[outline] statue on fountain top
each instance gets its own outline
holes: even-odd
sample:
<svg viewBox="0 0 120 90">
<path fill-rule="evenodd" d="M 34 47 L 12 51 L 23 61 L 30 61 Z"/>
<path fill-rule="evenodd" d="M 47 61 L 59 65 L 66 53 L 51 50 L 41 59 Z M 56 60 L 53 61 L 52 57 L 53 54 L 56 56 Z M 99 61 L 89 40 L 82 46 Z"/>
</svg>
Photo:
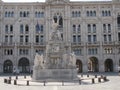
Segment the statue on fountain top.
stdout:
<svg viewBox="0 0 120 90">
<path fill-rule="evenodd" d="M 52 31 L 50 35 L 50 40 L 56 40 L 54 39 L 58 40 L 62 40 L 61 35 L 61 34 L 58 28 L 59 26 L 59 18 L 57 16 L 57 21 L 55 22 L 54 18 L 52 21 Z"/>
</svg>

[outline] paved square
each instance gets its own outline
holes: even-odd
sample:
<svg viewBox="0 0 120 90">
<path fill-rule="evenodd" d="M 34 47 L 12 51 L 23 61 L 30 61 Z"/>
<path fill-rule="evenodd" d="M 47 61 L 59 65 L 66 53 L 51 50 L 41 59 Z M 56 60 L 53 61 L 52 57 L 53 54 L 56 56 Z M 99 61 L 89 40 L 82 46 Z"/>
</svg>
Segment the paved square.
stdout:
<svg viewBox="0 0 120 90">
<path fill-rule="evenodd" d="M 8 84 L 4 83 L 4 78 L 8 78 L 10 76 L 0 76 L 0 89 L 3 90 L 11 90 L 9 89 L 14 90 L 120 90 L 120 76 L 118 76 L 118 73 L 102 73 L 102 75 L 106 75 L 109 80 L 110 81 L 100 83 L 99 84 L 97 80 L 95 80 L 95 84 L 93 84 L 91 83 L 91 79 L 86 80 L 85 77 L 86 79 L 86 75 L 83 75 L 84 80 L 82 81 L 82 85 L 78 85 L 80 84 L 76 82 L 68 83 L 69 82 L 64 83 L 64 85 L 63 87 L 61 82 L 50 82 L 46 83 L 46 85 L 45 87 L 43 83 L 30 82 L 30 85 L 28 86 L 26 86 L 26 81 L 31 79 L 30 78 L 28 75 L 26 79 L 25 80 L 23 76 L 19 76 L 18 80 L 17 84 L 18 82 L 18 85 L 13 85 L 13 79 L 15 79 L 15 76 L 12 76 L 12 80 L 11 84 Z M 91 78 L 95 76 L 90 75 L 90 79 Z M 81 77 L 81 75 L 78 76 Z"/>
</svg>

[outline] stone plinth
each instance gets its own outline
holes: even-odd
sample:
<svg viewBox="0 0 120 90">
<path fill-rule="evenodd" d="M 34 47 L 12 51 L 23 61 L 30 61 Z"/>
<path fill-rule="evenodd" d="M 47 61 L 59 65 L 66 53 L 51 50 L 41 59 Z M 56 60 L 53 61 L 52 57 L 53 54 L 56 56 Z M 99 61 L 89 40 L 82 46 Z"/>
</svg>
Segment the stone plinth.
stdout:
<svg viewBox="0 0 120 90">
<path fill-rule="evenodd" d="M 49 81 L 65 81 L 76 80 L 77 78 L 77 70 L 75 69 L 42 69 L 38 70 L 34 70 L 33 77 L 33 81 L 44 81 L 42 80 Z"/>
</svg>

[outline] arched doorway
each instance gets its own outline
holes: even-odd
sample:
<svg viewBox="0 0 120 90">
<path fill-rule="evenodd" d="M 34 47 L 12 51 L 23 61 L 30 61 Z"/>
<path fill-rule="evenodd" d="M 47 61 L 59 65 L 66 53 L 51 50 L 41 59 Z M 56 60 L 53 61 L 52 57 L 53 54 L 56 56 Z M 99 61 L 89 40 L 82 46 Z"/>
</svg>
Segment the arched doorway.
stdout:
<svg viewBox="0 0 120 90">
<path fill-rule="evenodd" d="M 11 60 L 6 60 L 4 63 L 3 68 L 3 72 L 6 73 L 12 73 L 13 71 L 13 64 Z"/>
<path fill-rule="evenodd" d="M 113 63 L 112 59 L 109 59 L 105 60 L 105 72 L 113 72 Z"/>
<path fill-rule="evenodd" d="M 29 73 L 30 72 L 30 68 L 29 61 L 27 58 L 22 58 L 19 60 L 18 67 L 20 71 L 20 73 Z"/>
<path fill-rule="evenodd" d="M 89 57 L 88 66 L 88 72 L 98 72 L 99 71 L 99 67 L 98 60 L 96 57 L 91 57 L 90 59 Z"/>
<path fill-rule="evenodd" d="M 78 73 L 81 73 L 82 71 L 82 64 L 81 60 L 77 60 L 76 63 L 76 65 L 78 69 Z"/>
</svg>

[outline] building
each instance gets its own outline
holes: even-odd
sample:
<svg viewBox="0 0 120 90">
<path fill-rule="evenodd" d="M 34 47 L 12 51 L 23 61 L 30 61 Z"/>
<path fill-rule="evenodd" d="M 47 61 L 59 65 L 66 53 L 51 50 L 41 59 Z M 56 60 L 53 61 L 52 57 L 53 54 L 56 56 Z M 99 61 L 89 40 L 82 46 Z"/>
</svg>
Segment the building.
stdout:
<svg viewBox="0 0 120 90">
<path fill-rule="evenodd" d="M 73 52 L 76 54 L 77 62 L 77 67 L 79 72 L 86 72 L 90 71 L 95 72 L 118 72 L 118 68 L 120 67 L 120 0 L 106 1 L 83 2 L 72 2 L 68 0 L 47 0 L 44 2 L 39 2 L 17 3 L 7 3 L 0 0 L 0 55 L 0 72 L 9 73 L 13 72 L 13 68 L 19 68 L 19 69 L 21 73 L 29 72 L 33 69 L 32 68 L 34 61 L 34 57 L 36 52 L 40 54 L 44 54 L 46 49 L 46 44 L 49 40 L 50 34 L 52 29 L 51 27 L 53 19 L 56 20 L 58 16 L 59 18 L 59 24 L 60 34 L 64 42 L 67 51 L 68 46 L 71 46 L 71 51 L 68 52 Z"/>
</svg>

